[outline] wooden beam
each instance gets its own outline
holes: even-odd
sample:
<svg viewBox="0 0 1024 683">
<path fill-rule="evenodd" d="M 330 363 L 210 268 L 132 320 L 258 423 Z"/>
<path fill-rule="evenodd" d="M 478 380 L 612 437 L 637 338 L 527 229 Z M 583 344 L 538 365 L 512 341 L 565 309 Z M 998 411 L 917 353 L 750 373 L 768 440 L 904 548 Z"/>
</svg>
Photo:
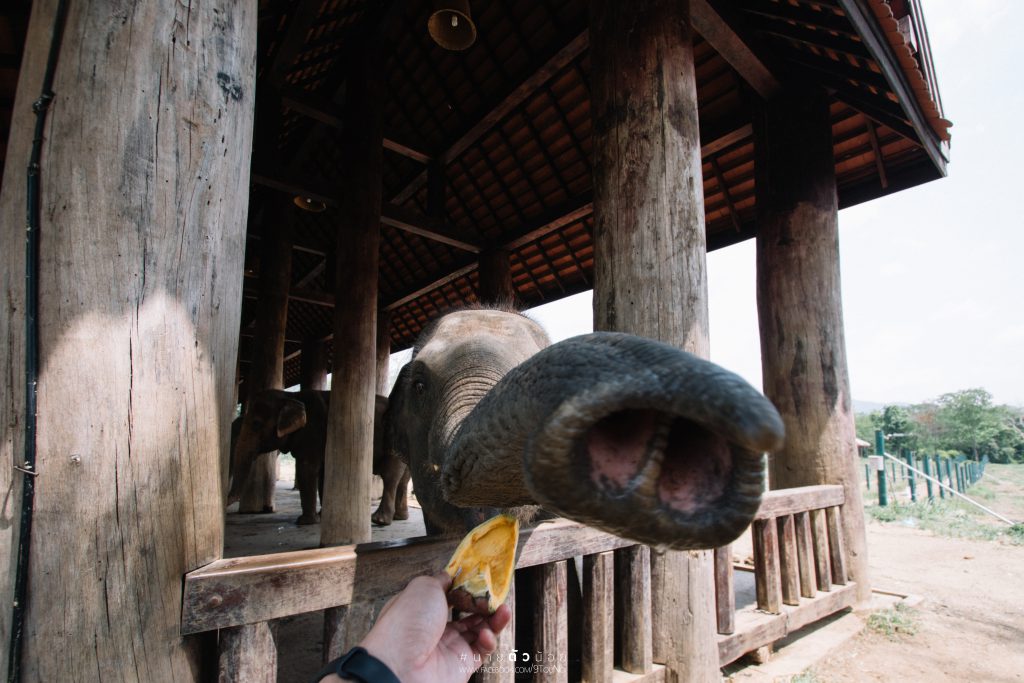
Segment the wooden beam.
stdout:
<svg viewBox="0 0 1024 683">
<path fill-rule="evenodd" d="M 319 187 L 311 181 L 288 180 L 265 172 L 253 171 L 251 178 L 252 182 L 292 196 L 302 196 L 323 202 L 327 207 L 336 207 L 338 202 L 333 193 L 325 188 Z"/>
<path fill-rule="evenodd" d="M 421 163 L 425 165 L 430 163 L 433 158 L 432 156 L 404 142 L 400 141 L 396 133 L 385 128 L 385 134 L 383 140 L 384 149 Z"/>
<path fill-rule="evenodd" d="M 888 186 L 888 180 L 884 163 L 884 160 L 874 122 L 865 116 L 865 124 L 875 161 L 876 168 L 878 172 L 881 186 L 885 190 Z"/>
<path fill-rule="evenodd" d="M 701 150 L 702 158 L 706 158 L 715 154 L 733 145 L 750 138 L 753 134 L 752 129 L 752 125 L 748 123 L 743 125 L 712 140 L 707 143 L 702 145 Z"/>
<path fill-rule="evenodd" d="M 590 215 L 593 211 L 592 193 L 588 192 L 582 196 L 571 200 L 555 211 L 549 213 L 524 227 L 519 235 L 503 244 L 502 249 L 509 251 L 513 251 L 544 237 L 552 232 L 584 218 Z"/>
<path fill-rule="evenodd" d="M 690 0 L 691 22 L 694 28 L 740 75 L 764 100 L 771 97 L 779 90 L 779 81 L 744 41 L 712 7 L 707 0 Z"/>
<path fill-rule="evenodd" d="M 282 102 L 285 107 L 317 122 L 340 130 L 343 124 L 340 114 L 340 107 L 328 99 L 297 89 L 288 89 L 282 95 Z M 385 129 L 383 143 L 384 149 L 391 151 L 426 165 L 431 160 L 431 156 L 407 143 L 399 141 L 394 133 Z"/>
<path fill-rule="evenodd" d="M 480 247 L 453 234 L 454 230 L 449 226 L 441 227 L 437 221 L 405 207 L 390 203 L 383 206 L 381 210 L 381 222 L 385 225 L 427 238 L 475 254 L 481 251 Z"/>
<path fill-rule="evenodd" d="M 472 253 L 479 253 L 481 248 L 458 235 L 453 235 L 450 227 L 440 226 L 437 222 L 411 209 L 394 204 L 385 204 L 381 209 L 381 223 L 398 229 Z M 288 180 L 265 173 L 253 173 L 251 182 L 294 196 L 302 196 L 323 202 L 327 207 L 338 207 L 339 201 L 330 191 L 316 186 L 312 181 Z"/>
<path fill-rule="evenodd" d="M 384 307 L 385 310 L 392 311 L 430 292 L 472 272 L 479 266 L 475 259 L 473 262 L 463 266 L 444 276 L 421 286 L 417 287 L 407 294 L 401 296 Z"/>
<path fill-rule="evenodd" d="M 335 298 L 333 294 L 321 291 L 301 288 L 292 288 L 288 295 L 289 301 L 297 301 L 327 307 L 333 307 L 335 304 Z M 248 288 L 243 291 L 243 296 L 248 299 L 257 299 L 260 295 L 256 289 L 252 288 Z"/>
<path fill-rule="evenodd" d="M 460 539 L 437 536 L 336 547 L 328 547 L 258 556 L 219 560 L 186 575 L 181 620 L 182 635 L 259 622 L 345 604 L 363 596 L 392 594 L 402 590 L 411 576 L 430 573 L 447 561 Z M 553 520 L 521 531 L 516 565 L 519 569 L 634 545 L 631 541 L 567 520 Z"/>
<path fill-rule="evenodd" d="M 444 166 L 457 158 L 530 96 L 540 87 L 584 52 L 589 44 L 589 31 L 584 31 L 557 52 L 532 74 L 503 98 L 496 106 L 466 131 L 443 152 L 436 157 Z M 427 173 L 425 169 L 392 198 L 393 203 L 403 204 L 427 183 Z"/>
</svg>

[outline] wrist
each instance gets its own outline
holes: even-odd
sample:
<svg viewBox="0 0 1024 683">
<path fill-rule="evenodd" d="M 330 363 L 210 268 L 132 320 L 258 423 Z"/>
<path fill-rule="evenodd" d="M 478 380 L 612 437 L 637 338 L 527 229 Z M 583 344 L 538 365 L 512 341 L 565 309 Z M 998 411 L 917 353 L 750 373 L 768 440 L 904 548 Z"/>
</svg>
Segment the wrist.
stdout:
<svg viewBox="0 0 1024 683">
<path fill-rule="evenodd" d="M 362 683 L 400 683 L 398 677 L 388 665 L 363 647 L 359 646 L 351 649 L 339 658 L 329 663 L 317 676 L 314 681 L 326 681 L 332 683 L 342 680 L 356 681 Z"/>
</svg>

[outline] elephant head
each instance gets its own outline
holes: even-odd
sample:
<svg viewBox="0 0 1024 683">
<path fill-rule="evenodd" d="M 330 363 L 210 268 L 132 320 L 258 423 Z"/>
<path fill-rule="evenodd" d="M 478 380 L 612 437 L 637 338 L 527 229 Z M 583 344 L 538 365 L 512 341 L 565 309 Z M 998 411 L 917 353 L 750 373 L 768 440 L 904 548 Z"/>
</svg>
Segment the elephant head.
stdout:
<svg viewBox="0 0 1024 683">
<path fill-rule="evenodd" d="M 537 506 L 631 539 L 676 549 L 703 548 L 729 543 L 746 528 L 758 508 L 763 487 L 762 454 L 780 447 L 784 425 L 771 403 L 738 376 L 666 344 L 622 334 L 598 332 L 551 345 L 540 326 L 519 314 L 492 310 L 468 310 L 446 315 L 425 332 L 395 384 L 388 410 L 387 446 L 408 461 L 429 532 L 460 531 L 491 513 L 490 508 L 520 508 L 526 514 Z"/>
<path fill-rule="evenodd" d="M 256 460 L 260 454 L 277 450 L 290 451 L 288 437 L 305 426 L 307 422 L 306 405 L 294 395 L 283 391 L 269 390 L 256 393 L 250 400 L 246 413 L 241 419 L 241 425 L 237 438 L 233 440 L 231 467 L 231 481 L 227 501 L 228 505 L 238 501 Z"/>
</svg>

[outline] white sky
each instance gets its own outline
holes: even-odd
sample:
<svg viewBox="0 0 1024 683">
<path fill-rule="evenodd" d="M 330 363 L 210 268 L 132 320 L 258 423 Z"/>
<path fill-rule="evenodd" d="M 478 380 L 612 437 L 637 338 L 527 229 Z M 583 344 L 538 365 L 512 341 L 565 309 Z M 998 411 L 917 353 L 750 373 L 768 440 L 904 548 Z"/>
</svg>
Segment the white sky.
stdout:
<svg viewBox="0 0 1024 683">
<path fill-rule="evenodd" d="M 852 394 L 855 399 L 882 403 L 921 402 L 957 390 L 981 386 L 992 393 L 996 402 L 1024 406 L 1024 317 L 1020 314 L 1024 298 L 1024 120 L 1024 36 L 1024 2 L 1013 0 L 927 0 L 923 3 L 946 117 L 954 122 L 948 177 L 840 212 L 840 245 L 845 327 Z M 741 244 L 710 253 L 708 259 L 712 359 L 761 387 L 753 240 Z M 555 340 L 590 331 L 593 323 L 590 292 L 536 308 L 529 314 L 543 324 Z M 408 356 L 402 353 L 392 364 L 393 375 Z"/>
<path fill-rule="evenodd" d="M 946 116 L 954 122 L 949 177 L 840 212 L 840 240 L 845 326 L 852 393 L 857 400 L 884 402 L 921 402 L 961 388 L 985 387 L 998 403 L 1024 405 L 1024 283 L 1024 120 L 1024 47 L 1024 1 L 995 1 L 925 0 L 925 13 Z M 754 242 L 750 241 L 708 254 L 712 359 L 761 387 L 755 291 Z M 591 299 L 588 293 L 536 309 L 531 314 L 557 339 L 591 330 Z"/>
</svg>

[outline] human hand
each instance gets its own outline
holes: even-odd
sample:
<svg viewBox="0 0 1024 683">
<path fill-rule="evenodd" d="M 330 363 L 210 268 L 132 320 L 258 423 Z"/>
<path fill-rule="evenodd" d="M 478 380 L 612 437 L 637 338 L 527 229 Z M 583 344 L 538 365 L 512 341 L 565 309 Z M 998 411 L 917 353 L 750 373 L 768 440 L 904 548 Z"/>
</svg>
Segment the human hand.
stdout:
<svg viewBox="0 0 1024 683">
<path fill-rule="evenodd" d="M 448 621 L 451 610 L 445 597 L 452 580 L 445 572 L 432 576 L 423 576 L 413 579 L 403 591 L 389 601 L 360 645 L 391 668 L 402 683 L 416 683 L 420 681 L 431 683 L 465 683 L 482 662 L 482 658 L 494 652 L 497 646 L 496 636 L 509 624 L 511 613 L 507 605 L 503 605 L 491 616 L 469 615 L 455 621 Z"/>
</svg>

